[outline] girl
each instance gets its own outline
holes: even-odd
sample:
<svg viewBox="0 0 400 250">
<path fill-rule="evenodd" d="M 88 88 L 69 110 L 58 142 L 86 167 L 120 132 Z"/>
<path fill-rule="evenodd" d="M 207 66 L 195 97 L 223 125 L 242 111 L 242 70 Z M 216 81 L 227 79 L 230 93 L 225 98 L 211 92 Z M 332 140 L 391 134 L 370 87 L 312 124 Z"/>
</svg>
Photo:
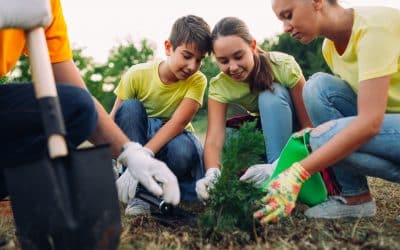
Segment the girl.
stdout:
<svg viewBox="0 0 400 250">
<path fill-rule="evenodd" d="M 301 42 L 306 44 L 318 36 L 324 36 L 323 55 L 335 76 L 322 73 L 318 73 L 311 77 L 303 92 L 306 108 L 314 126 L 319 126 L 311 132 L 310 141 L 313 152 L 310 156 L 300 162 L 296 163 L 283 174 L 279 175 L 268 188 L 269 194 L 262 200 L 267 203 L 264 207 L 253 215 L 263 222 L 274 221 L 289 215 L 295 204 L 298 191 L 302 184 L 309 176 L 327 166 L 332 166 L 341 189 L 341 196 L 331 198 L 327 201 L 306 211 L 307 217 L 331 218 L 373 216 L 377 209 L 369 190 L 366 176 L 373 176 L 400 183 L 400 25 L 400 10 L 384 7 L 362 7 L 346 9 L 339 5 L 336 0 L 272 0 L 273 11 L 284 24 L 284 29 Z M 385 46 L 376 46 L 384 42 Z"/>
<path fill-rule="evenodd" d="M 208 128 L 205 143 L 204 156 L 205 166 L 207 170 L 205 177 L 197 182 L 196 188 L 199 198 L 208 199 L 208 189 L 220 172 L 220 155 L 225 139 L 225 122 L 228 104 L 232 103 L 239 104 L 250 112 L 256 112 L 260 114 L 262 128 L 265 138 L 267 162 L 272 163 L 278 158 L 283 148 L 293 131 L 303 127 L 312 126 L 306 112 L 302 97 L 302 91 L 305 81 L 300 68 L 292 56 L 278 52 L 267 52 L 260 49 L 243 21 L 234 17 L 226 17 L 219 21 L 213 29 L 211 36 L 213 52 L 219 67 L 222 72 L 210 81 L 208 101 Z M 255 180 L 259 175 L 263 181 L 269 171 L 264 171 L 264 167 L 258 168 L 256 164 L 254 174 L 250 179 Z"/>
</svg>

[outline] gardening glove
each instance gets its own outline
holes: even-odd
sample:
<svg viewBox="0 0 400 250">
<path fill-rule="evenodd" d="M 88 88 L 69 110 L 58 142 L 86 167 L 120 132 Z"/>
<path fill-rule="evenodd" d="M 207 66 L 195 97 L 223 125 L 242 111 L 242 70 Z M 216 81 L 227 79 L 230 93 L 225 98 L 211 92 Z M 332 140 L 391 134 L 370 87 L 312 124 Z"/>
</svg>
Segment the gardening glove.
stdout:
<svg viewBox="0 0 400 250">
<path fill-rule="evenodd" d="M 117 180 L 116 182 L 118 194 L 118 197 L 121 202 L 126 203 L 135 196 L 138 181 L 132 177 L 129 171 L 125 171 Z"/>
<path fill-rule="evenodd" d="M 204 177 L 196 182 L 196 188 L 195 188 L 197 195 L 199 199 L 204 201 L 209 199 L 209 192 L 208 194 L 209 189 L 211 189 L 217 180 L 221 173 L 219 168 L 215 167 L 211 167 L 213 168 L 208 168 Z"/>
<path fill-rule="evenodd" d="M 177 179 L 165 163 L 154 158 L 154 153 L 149 149 L 140 145 L 139 143 L 129 142 L 123 146 L 123 151 L 118 158 L 118 161 L 128 168 L 129 171 L 133 178 L 137 180 L 149 191 L 157 196 L 162 196 L 165 202 L 176 205 L 180 202 L 180 192 Z"/>
<path fill-rule="evenodd" d="M 302 185 L 311 175 L 299 164 L 301 163 L 296 162 L 289 168 L 274 178 L 268 185 L 264 190 L 267 194 L 261 201 L 262 203 L 266 203 L 263 208 L 257 211 L 253 214 L 254 218 L 259 219 L 262 224 L 265 224 L 269 222 L 276 222 L 281 218 L 289 216 L 292 210 L 294 209 L 298 194 Z"/>
<path fill-rule="evenodd" d="M 44 27 L 49 25 L 52 19 L 51 10 L 49 0 L 0 0 L 0 29 L 11 28 L 15 28 L 27 30 L 37 27 Z"/>
<path fill-rule="evenodd" d="M 240 181 L 244 181 L 246 182 L 253 183 L 255 187 L 260 188 L 263 183 L 271 177 L 277 165 L 279 158 L 276 160 L 271 164 L 258 164 L 254 165 L 247 169 L 245 173 L 240 177 Z"/>
</svg>

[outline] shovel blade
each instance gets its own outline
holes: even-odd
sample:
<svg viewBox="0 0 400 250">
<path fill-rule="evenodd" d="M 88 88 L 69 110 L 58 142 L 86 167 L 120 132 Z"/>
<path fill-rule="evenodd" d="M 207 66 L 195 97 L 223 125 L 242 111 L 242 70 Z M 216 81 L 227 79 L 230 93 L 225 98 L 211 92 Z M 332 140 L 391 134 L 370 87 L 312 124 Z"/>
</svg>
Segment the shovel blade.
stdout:
<svg viewBox="0 0 400 250">
<path fill-rule="evenodd" d="M 121 227 L 119 206 L 113 172 L 112 171 L 111 154 L 107 145 L 93 148 L 80 150 L 71 150 L 69 156 L 62 159 L 62 164 L 55 164 L 55 160 L 50 160 L 46 155 L 37 161 L 11 168 L 6 168 L 5 173 L 17 230 L 17 234 L 23 249 L 117 249 Z M 66 188 L 61 184 L 66 184 Z"/>
</svg>

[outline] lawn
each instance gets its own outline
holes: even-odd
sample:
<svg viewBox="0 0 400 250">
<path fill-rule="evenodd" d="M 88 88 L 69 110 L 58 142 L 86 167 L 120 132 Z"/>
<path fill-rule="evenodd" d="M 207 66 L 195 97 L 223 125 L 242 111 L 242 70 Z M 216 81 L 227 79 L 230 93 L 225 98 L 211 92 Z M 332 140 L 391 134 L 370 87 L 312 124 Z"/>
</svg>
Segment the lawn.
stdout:
<svg viewBox="0 0 400 250">
<path fill-rule="evenodd" d="M 371 218 L 331 220 L 324 220 L 308 219 L 302 214 L 306 206 L 299 204 L 291 217 L 275 225 L 269 225 L 259 229 L 253 239 L 246 237 L 242 232 L 236 232 L 225 235 L 216 241 L 210 241 L 202 235 L 198 225 L 192 224 L 170 227 L 161 225 L 158 221 L 150 217 L 141 216 L 133 218 L 123 217 L 123 230 L 119 249 L 273 249 L 400 249 L 400 222 L 396 219 L 400 212 L 400 185 L 373 178 L 369 178 L 371 190 L 376 200 L 378 211 L 376 216 Z M 8 246 L 0 249 L 18 249 L 15 236 L 12 218 L 1 216 L 0 221 L 0 239 L 8 240 Z M 184 204 L 182 208 L 196 212 L 201 212 L 204 207 L 199 203 L 194 204 Z"/>
</svg>

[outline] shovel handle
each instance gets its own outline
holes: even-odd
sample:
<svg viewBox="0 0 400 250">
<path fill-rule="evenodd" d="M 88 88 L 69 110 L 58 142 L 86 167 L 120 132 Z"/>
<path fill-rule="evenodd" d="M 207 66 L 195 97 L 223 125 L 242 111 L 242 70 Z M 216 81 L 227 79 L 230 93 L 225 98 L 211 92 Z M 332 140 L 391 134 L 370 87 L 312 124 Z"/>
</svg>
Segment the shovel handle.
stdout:
<svg viewBox="0 0 400 250">
<path fill-rule="evenodd" d="M 34 89 L 36 98 L 39 100 L 45 98 L 55 98 L 58 105 L 57 92 L 55 85 L 54 75 L 53 74 L 48 51 L 44 30 L 41 26 L 26 32 L 28 48 L 30 54 L 29 58 L 30 62 Z M 48 147 L 50 158 L 53 159 L 59 157 L 66 156 L 68 153 L 67 145 L 64 136 L 61 134 L 54 133 L 49 135 L 48 136 Z M 56 112 L 57 117 L 62 117 L 61 112 Z M 41 110 L 41 112 L 46 112 L 45 110 Z"/>
</svg>

